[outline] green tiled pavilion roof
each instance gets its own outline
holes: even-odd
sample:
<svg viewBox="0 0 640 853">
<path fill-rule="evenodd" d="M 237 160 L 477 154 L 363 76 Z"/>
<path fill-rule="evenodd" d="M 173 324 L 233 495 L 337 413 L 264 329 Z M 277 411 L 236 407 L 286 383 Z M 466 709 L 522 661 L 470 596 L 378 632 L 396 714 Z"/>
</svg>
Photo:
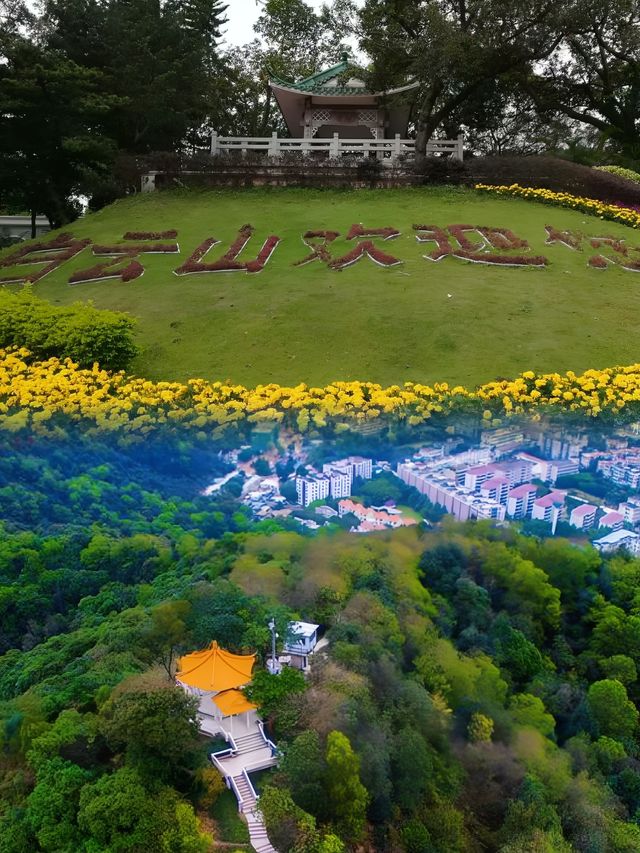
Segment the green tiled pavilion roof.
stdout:
<svg viewBox="0 0 640 853">
<path fill-rule="evenodd" d="M 349 73 L 350 69 L 356 70 L 345 57 L 341 62 L 332 67 L 316 73 L 308 77 L 296 82 L 287 81 L 272 74 L 272 80 L 285 87 L 307 93 L 330 95 L 358 95 L 376 94 L 364 86 L 327 85 L 336 78 Z"/>
</svg>

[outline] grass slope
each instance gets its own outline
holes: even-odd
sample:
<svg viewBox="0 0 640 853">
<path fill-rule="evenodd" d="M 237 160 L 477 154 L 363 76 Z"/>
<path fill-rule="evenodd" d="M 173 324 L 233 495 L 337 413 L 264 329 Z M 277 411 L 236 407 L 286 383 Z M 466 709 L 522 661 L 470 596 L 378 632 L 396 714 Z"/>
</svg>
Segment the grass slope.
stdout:
<svg viewBox="0 0 640 853">
<path fill-rule="evenodd" d="M 255 189 L 211 192 L 177 191 L 129 198 L 73 224 L 72 233 L 100 242 L 115 243 L 128 230 L 178 229 L 181 256 L 146 255 L 141 258 L 147 272 L 130 283 L 114 281 L 68 286 L 69 273 L 95 264 L 89 249 L 35 285 L 35 293 L 58 304 L 89 298 L 99 307 L 127 310 L 139 319 L 139 340 L 144 350 L 133 369 L 149 378 L 182 380 L 195 375 L 253 385 L 266 382 L 323 384 L 334 380 L 367 379 L 387 384 L 408 381 L 446 381 L 470 385 L 529 369 L 544 371 L 577 370 L 640 360 L 640 275 L 618 268 L 588 269 L 589 246 L 577 253 L 563 246 L 545 246 L 545 224 L 594 236 L 624 236 L 632 245 L 640 239 L 631 229 L 576 213 L 514 199 L 495 199 L 464 190 L 440 189 L 333 191 Z M 497 268 L 447 258 L 436 264 L 421 256 L 435 247 L 417 245 L 412 223 L 445 225 L 461 223 L 507 227 L 530 242 L 532 254 L 545 254 L 551 262 L 547 269 Z M 338 256 L 354 247 L 344 239 L 350 224 L 360 222 L 369 227 L 395 226 L 402 235 L 379 246 L 404 260 L 403 265 L 384 270 L 365 258 L 344 271 L 333 271 L 317 262 L 301 268 L 292 265 L 309 252 L 300 239 L 306 229 L 332 229 L 342 233 L 331 249 Z M 252 258 L 269 233 L 283 239 L 263 273 L 214 273 L 177 277 L 172 272 L 206 236 L 215 236 L 224 242 L 209 254 L 215 260 L 247 221 L 257 228 L 245 255 Z"/>
</svg>

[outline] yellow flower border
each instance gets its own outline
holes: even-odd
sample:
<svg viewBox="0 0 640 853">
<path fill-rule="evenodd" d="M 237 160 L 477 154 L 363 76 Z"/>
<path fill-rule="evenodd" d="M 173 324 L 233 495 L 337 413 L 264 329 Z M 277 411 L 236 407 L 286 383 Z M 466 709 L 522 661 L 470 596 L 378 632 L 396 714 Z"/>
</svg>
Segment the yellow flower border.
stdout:
<svg viewBox="0 0 640 853">
<path fill-rule="evenodd" d="M 496 185 L 476 184 L 475 189 L 481 192 L 501 196 L 519 197 L 528 200 L 535 201 L 575 210 L 604 219 L 618 222 L 629 227 L 640 228 L 640 214 L 632 209 L 605 203 L 598 200 L 539 188 L 523 187 L 518 184 L 506 185 Z"/>
<path fill-rule="evenodd" d="M 79 421 L 98 431 L 121 431 L 127 434 L 144 434 L 166 425 L 218 432 L 232 425 L 260 422 L 282 423 L 303 432 L 312 427 L 332 426 L 337 429 L 386 418 L 412 425 L 422 424 L 435 414 L 467 413 L 488 420 L 505 415 L 546 411 L 578 412 L 591 417 L 624 413 L 629 417 L 640 416 L 640 364 L 587 371 L 578 376 L 574 372 L 543 374 L 526 371 L 515 379 L 489 382 L 472 391 L 445 383 L 429 385 L 410 383 L 386 387 L 370 382 L 336 382 L 324 387 L 260 385 L 252 389 L 230 383 L 191 379 L 187 383 L 155 382 L 121 373 L 111 373 L 100 368 L 81 369 L 69 359 L 33 360 L 25 349 L 0 350 L 0 429 L 15 431 L 26 427 L 45 433 L 55 432 L 60 422 Z"/>
</svg>

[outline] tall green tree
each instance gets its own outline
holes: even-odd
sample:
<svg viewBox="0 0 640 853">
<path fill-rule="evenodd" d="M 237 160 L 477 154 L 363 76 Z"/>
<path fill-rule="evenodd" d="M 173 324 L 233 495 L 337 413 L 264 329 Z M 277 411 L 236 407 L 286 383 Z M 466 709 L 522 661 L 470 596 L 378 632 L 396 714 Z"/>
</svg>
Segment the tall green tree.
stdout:
<svg viewBox="0 0 640 853">
<path fill-rule="evenodd" d="M 427 143 L 441 125 L 450 134 L 455 131 L 464 118 L 464 109 L 481 91 L 515 70 L 521 70 L 551 55 L 561 40 L 563 32 L 563 15 L 552 0 L 391 0 L 366 0 L 360 14 L 360 44 L 375 64 L 374 80 L 376 87 L 387 88 L 415 79 L 420 84 L 414 106 L 417 158 L 424 158 Z"/>
<path fill-rule="evenodd" d="M 569 28 L 561 49 L 530 77 L 528 87 L 542 113 L 548 117 L 558 113 L 595 130 L 608 147 L 634 162 L 640 160 L 640 8 L 635 0 L 617 0 L 613 2 L 598 0 L 581 0 L 574 4 Z"/>
<path fill-rule="evenodd" d="M 637 727 L 640 714 L 634 704 L 629 700 L 626 689 L 622 683 L 612 679 L 606 679 L 592 683 L 587 693 L 587 700 L 588 706 L 597 728 L 598 733 L 612 738 L 629 739 L 634 737 Z"/>
<path fill-rule="evenodd" d="M 359 773 L 359 760 L 346 736 L 340 732 L 334 731 L 328 734 L 326 753 L 327 777 L 327 791 L 330 813 L 340 837 L 347 841 L 356 842 L 362 838 L 365 826 L 366 809 L 369 798 L 368 792 L 360 780 Z"/>
<path fill-rule="evenodd" d="M 218 46 L 225 17 L 226 6 L 222 0 L 168 0 L 162 4 L 154 0 L 110 0 L 106 4 L 95 0 L 48 0 L 42 22 L 47 44 L 85 67 L 99 70 L 103 75 L 105 91 L 118 97 L 118 105 L 111 110 L 105 124 L 106 131 L 122 150 L 133 153 L 181 150 L 189 140 L 193 141 L 215 107 L 212 79 L 222 75 Z"/>
<path fill-rule="evenodd" d="M 176 686 L 163 689 L 140 692 L 125 692 L 108 701 L 102 709 L 99 729 L 113 750 L 124 750 L 128 764 L 135 767 L 143 779 L 149 781 L 170 781 L 177 785 L 185 785 L 185 777 L 189 779 L 201 756 L 196 718 L 197 700 Z"/>
<path fill-rule="evenodd" d="M 77 196 L 86 194 L 109 173 L 114 151 L 111 141 L 100 129 L 110 110 L 115 108 L 119 101 L 103 91 L 104 78 L 95 70 L 82 67 L 58 52 L 44 49 L 25 37 L 2 34 L 0 38 L 0 167 L 0 203 L 16 205 L 31 212 L 33 237 L 35 235 L 35 214 L 45 214 L 53 227 L 59 227 L 75 218 L 80 210 Z"/>
</svg>

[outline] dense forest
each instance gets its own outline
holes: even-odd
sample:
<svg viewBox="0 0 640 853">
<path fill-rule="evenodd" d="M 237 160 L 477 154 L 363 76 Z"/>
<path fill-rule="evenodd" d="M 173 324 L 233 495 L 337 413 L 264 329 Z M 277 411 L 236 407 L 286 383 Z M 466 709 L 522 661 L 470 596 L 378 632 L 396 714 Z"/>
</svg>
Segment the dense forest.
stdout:
<svg viewBox="0 0 640 853">
<path fill-rule="evenodd" d="M 341 532 L 311 536 L 280 528 L 274 521 L 253 524 L 229 491 L 211 499 L 198 496 L 205 481 L 225 470 L 216 449 L 177 439 L 129 447 L 114 440 L 90 440 L 80 435 L 58 441 L 4 437 L 0 465 L 2 529 L 0 540 L 0 852 L 201 851 L 211 849 L 209 810 L 223 788 L 206 756 L 212 745 L 197 735 L 194 703 L 170 679 L 177 656 L 215 640 L 234 652 L 258 651 L 259 670 L 251 690 L 283 755 L 279 768 L 263 783 L 261 803 L 271 840 L 278 850 L 332 853 L 355 847 L 413 853 L 473 851 L 637 851 L 640 847 L 639 685 L 640 619 L 637 614 L 640 561 L 624 554 L 606 558 L 561 539 L 542 540 L 487 523 L 456 524 L 447 519 L 432 530 L 412 529 L 361 537 Z M 298 616 L 322 624 L 330 645 L 314 662 L 309 678 L 266 675 L 270 617 L 284 636 L 287 620 Z"/>
</svg>

